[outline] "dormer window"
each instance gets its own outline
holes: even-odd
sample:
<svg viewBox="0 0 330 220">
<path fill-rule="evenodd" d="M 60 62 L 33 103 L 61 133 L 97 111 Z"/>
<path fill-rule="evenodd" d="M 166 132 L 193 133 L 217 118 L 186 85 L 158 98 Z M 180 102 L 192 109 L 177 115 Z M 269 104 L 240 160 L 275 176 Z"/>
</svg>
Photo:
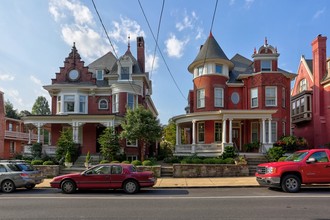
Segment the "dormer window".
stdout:
<svg viewBox="0 0 330 220">
<path fill-rule="evenodd" d="M 99 80 L 103 80 L 104 78 L 103 74 L 103 70 L 97 70 L 96 73 L 96 79 Z"/>
<path fill-rule="evenodd" d="M 121 71 L 120 78 L 122 80 L 129 80 L 130 79 L 129 68 L 130 67 L 121 67 Z"/>
<path fill-rule="evenodd" d="M 261 60 L 261 71 L 271 71 L 271 61 L 269 60 Z"/>
<path fill-rule="evenodd" d="M 301 80 L 300 79 L 299 86 L 299 92 L 303 92 L 303 91 L 307 90 L 307 82 L 305 78 Z"/>
</svg>

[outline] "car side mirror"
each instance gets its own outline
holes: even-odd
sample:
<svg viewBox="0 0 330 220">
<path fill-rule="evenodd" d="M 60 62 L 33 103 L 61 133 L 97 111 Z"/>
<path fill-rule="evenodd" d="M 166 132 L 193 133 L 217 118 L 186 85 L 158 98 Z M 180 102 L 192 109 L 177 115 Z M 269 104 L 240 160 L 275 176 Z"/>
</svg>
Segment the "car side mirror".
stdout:
<svg viewBox="0 0 330 220">
<path fill-rule="evenodd" d="M 308 159 L 307 158 L 306 163 L 310 164 L 313 163 L 315 163 L 317 160 L 315 158 L 312 157 Z"/>
</svg>

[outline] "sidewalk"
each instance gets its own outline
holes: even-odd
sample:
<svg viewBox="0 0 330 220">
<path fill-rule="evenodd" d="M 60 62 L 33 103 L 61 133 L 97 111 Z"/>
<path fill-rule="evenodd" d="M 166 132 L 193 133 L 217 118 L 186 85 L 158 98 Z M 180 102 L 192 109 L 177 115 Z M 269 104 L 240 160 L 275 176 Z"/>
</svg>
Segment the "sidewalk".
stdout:
<svg viewBox="0 0 330 220">
<path fill-rule="evenodd" d="M 257 182 L 255 177 L 220 177 L 216 178 L 158 178 L 156 184 L 153 188 L 186 188 L 211 187 L 251 187 L 260 186 Z M 51 179 L 45 179 L 43 183 L 37 185 L 36 187 L 41 188 L 45 188 L 50 187 L 50 183 Z"/>
</svg>

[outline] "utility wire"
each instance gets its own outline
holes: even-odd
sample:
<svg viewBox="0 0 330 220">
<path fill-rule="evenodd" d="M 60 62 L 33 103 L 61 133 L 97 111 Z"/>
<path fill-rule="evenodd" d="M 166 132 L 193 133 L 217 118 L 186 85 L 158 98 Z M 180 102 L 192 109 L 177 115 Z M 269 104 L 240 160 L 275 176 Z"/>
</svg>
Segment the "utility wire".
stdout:
<svg viewBox="0 0 330 220">
<path fill-rule="evenodd" d="M 106 29 L 104 25 L 101 17 L 99 13 L 95 4 L 94 0 L 92 0 L 93 5 L 95 10 L 97 14 L 101 24 L 103 28 L 109 42 L 114 52 L 115 56 L 119 62 L 120 65 L 118 66 L 122 67 L 122 65 L 119 58 L 118 59 L 118 55 L 116 53 L 115 49 L 113 45 Z M 133 86 L 131 81 L 129 79 L 128 81 L 132 88 L 135 94 L 140 94 L 138 93 L 137 93 Z"/>
<path fill-rule="evenodd" d="M 160 49 L 155 36 L 152 30 L 150 25 L 143 8 L 140 2 L 140 0 L 138 0 L 138 2 L 140 6 L 142 12 L 146 21 L 150 31 L 152 35 L 154 40 L 156 43 L 156 47 L 157 47 L 160 54 L 170 75 L 172 79 L 175 84 L 175 85 L 180 92 L 183 98 L 187 101 L 187 99 L 179 87 L 173 76 L 173 75 L 164 57 Z"/>
<path fill-rule="evenodd" d="M 154 66 L 154 63 L 156 55 L 157 48 L 159 36 L 161 22 L 164 8 L 165 0 L 163 0 L 162 5 L 161 11 L 160 15 L 159 20 L 157 31 L 156 43 L 153 55 L 152 66 L 150 74 L 150 79 L 151 79 Z"/>
</svg>

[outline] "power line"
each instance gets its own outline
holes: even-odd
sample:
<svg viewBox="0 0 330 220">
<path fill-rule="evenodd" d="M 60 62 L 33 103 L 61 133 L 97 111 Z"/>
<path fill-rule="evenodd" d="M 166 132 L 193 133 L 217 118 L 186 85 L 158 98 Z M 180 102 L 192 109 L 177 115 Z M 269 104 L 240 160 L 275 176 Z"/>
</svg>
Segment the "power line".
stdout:
<svg viewBox="0 0 330 220">
<path fill-rule="evenodd" d="M 146 21 L 150 31 L 152 35 L 154 40 L 156 43 L 156 47 L 157 47 L 160 54 L 170 75 L 172 79 L 175 84 L 175 85 L 181 94 L 184 99 L 187 100 L 187 98 L 186 98 L 181 90 L 178 85 L 174 78 L 172 73 L 162 53 L 160 49 L 156 39 L 150 25 L 145 13 L 142 6 L 140 2 L 140 0 L 138 0 L 140 7 Z"/>
<path fill-rule="evenodd" d="M 114 52 L 115 56 L 118 61 L 120 65 L 121 68 L 122 66 L 122 65 L 119 58 L 118 59 L 118 55 L 116 53 L 115 49 L 113 45 L 106 29 L 104 25 L 101 17 L 98 11 L 95 3 L 94 0 L 92 0 L 93 5 L 95 10 L 97 14 L 101 24 L 103 28 L 109 42 Z M 135 90 L 130 80 L 128 80 L 129 83 L 133 90 L 135 94 L 138 94 Z"/>
</svg>

